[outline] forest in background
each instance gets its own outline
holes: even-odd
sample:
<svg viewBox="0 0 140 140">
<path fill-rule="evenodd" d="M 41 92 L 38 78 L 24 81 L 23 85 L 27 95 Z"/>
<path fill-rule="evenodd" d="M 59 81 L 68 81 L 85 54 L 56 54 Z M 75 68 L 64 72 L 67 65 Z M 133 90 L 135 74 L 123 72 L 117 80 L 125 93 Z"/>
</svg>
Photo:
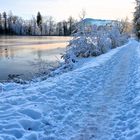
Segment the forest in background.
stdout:
<svg viewBox="0 0 140 140">
<path fill-rule="evenodd" d="M 40 12 L 37 13 L 36 17 L 34 16 L 29 20 L 25 20 L 20 17 L 19 17 L 15 15 L 11 12 L 10 12 L 7 14 L 6 12 L 2 12 L 1 14 L 0 12 L 0 35 L 34 35 L 32 36 L 38 35 L 55 36 L 68 36 L 72 34 L 75 30 L 76 27 L 75 26 L 78 21 L 71 16 L 66 20 L 60 21 L 61 22 L 57 22 L 52 18 L 54 17 L 48 16 L 42 16 Z"/>
</svg>

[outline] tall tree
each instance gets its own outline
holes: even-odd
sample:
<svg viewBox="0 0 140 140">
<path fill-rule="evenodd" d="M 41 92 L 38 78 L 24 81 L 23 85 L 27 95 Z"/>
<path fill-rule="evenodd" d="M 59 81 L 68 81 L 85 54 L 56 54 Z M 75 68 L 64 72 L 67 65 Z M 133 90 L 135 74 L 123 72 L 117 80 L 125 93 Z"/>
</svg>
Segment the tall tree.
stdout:
<svg viewBox="0 0 140 140">
<path fill-rule="evenodd" d="M 57 25 L 57 35 L 61 36 L 64 35 L 63 32 L 63 22 L 58 22 Z"/>
<path fill-rule="evenodd" d="M 134 25 L 135 33 L 139 40 L 140 38 L 140 0 L 134 0 L 136 1 L 136 5 L 134 15 Z"/>
<path fill-rule="evenodd" d="M 69 31 L 69 35 L 71 35 L 76 29 L 75 30 L 76 26 L 76 22 L 73 17 L 70 16 L 68 19 L 68 23 Z"/>
<path fill-rule="evenodd" d="M 64 36 L 67 36 L 68 34 L 68 25 L 67 21 L 63 21 L 63 26 Z"/>
<path fill-rule="evenodd" d="M 6 12 L 3 12 L 4 24 L 4 32 L 7 33 L 7 16 Z"/>
<path fill-rule="evenodd" d="M 7 29 L 9 34 L 12 34 L 13 33 L 12 28 L 12 21 L 13 15 L 11 11 L 10 11 L 8 15 L 7 21 L 8 25 L 8 29 Z"/>
<path fill-rule="evenodd" d="M 51 36 L 53 32 L 54 23 L 53 19 L 54 18 L 50 16 L 49 19 L 49 36 Z"/>
<path fill-rule="evenodd" d="M 2 16 L 0 12 L 0 34 L 2 34 Z"/>
<path fill-rule="evenodd" d="M 38 12 L 37 15 L 37 25 L 40 29 L 42 34 L 42 16 L 40 12 Z"/>
<path fill-rule="evenodd" d="M 33 27 L 33 35 L 36 35 L 36 19 L 33 15 L 31 22 Z"/>
</svg>

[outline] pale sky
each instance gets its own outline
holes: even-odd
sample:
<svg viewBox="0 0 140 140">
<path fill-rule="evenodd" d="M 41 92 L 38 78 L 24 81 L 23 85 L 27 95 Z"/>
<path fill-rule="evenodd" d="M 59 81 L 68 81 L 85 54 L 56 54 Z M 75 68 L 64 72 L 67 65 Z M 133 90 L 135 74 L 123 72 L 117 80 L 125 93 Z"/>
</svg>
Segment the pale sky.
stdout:
<svg viewBox="0 0 140 140">
<path fill-rule="evenodd" d="M 126 17 L 126 16 L 131 20 L 133 15 L 135 3 L 133 2 L 136 0 L 0 0 L 0 12 L 6 11 L 7 12 L 11 10 L 14 14 L 22 17 L 25 19 L 31 18 L 33 14 L 35 17 L 37 12 L 40 11 L 42 15 L 47 16 L 53 16 L 56 20 L 60 20 L 67 19 L 70 15 L 78 19 L 80 11 L 83 9 L 85 9 L 87 14 L 86 17 L 102 19 L 121 19 Z"/>
</svg>

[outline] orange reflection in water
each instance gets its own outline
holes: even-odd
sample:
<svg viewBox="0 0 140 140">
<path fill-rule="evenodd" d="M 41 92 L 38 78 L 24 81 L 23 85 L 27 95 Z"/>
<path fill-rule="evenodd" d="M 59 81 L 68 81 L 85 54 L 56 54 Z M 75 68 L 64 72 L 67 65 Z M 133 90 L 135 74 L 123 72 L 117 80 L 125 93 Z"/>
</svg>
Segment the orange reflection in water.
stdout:
<svg viewBox="0 0 140 140">
<path fill-rule="evenodd" d="M 32 38 L 22 37 L 20 39 L 10 38 L 11 39 L 4 38 L 0 38 L 0 43 L 1 41 L 0 48 L 0 60 L 3 59 L 14 59 L 12 58 L 23 56 L 21 57 L 28 55 L 32 53 L 52 50 L 54 49 L 65 48 L 68 44 L 68 40 L 70 40 L 70 37 L 53 37 L 55 38 L 51 37 L 46 39 L 44 38 L 40 40 L 39 39 L 35 37 L 35 39 Z"/>
</svg>

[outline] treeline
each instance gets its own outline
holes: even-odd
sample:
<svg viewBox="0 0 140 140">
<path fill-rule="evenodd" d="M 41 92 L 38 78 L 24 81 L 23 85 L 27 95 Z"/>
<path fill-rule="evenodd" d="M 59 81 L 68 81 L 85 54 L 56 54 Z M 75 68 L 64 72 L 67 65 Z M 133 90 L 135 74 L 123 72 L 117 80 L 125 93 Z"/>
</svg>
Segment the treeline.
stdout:
<svg viewBox="0 0 140 140">
<path fill-rule="evenodd" d="M 0 35 L 37 35 L 58 36 L 68 36 L 72 34 L 75 30 L 76 28 L 77 20 L 76 20 L 72 17 L 70 17 L 66 20 L 61 21 L 59 22 L 55 22 L 53 18 L 54 17 L 49 16 L 49 17 L 42 16 L 40 12 L 38 12 L 36 17 L 33 16 L 32 19 L 28 20 L 25 20 L 20 17 L 17 16 L 12 14 L 12 12 L 9 12 L 8 14 L 5 12 L 1 13 L 0 14 Z"/>
<path fill-rule="evenodd" d="M 134 27 L 134 31 L 138 39 L 140 40 L 140 1 L 139 0 L 135 0 L 136 5 L 135 8 L 134 17 L 133 21 L 134 23 L 133 22 Z"/>
</svg>

